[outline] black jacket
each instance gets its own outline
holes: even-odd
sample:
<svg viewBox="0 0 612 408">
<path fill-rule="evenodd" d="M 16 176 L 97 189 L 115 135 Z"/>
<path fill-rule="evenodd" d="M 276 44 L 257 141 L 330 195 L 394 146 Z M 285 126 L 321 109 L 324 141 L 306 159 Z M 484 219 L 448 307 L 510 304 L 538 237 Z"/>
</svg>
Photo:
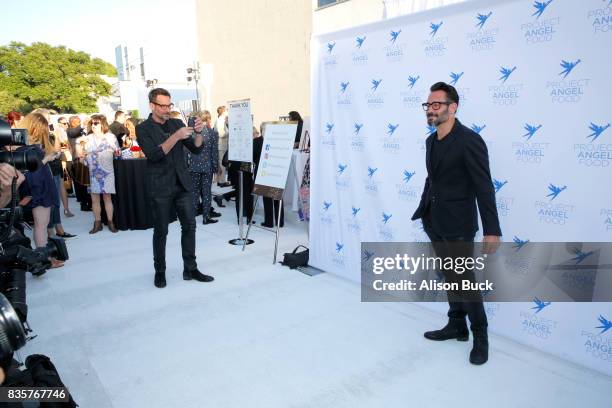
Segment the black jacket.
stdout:
<svg viewBox="0 0 612 408">
<path fill-rule="evenodd" d="M 192 138 L 185 139 L 179 142 L 165 155 L 160 146 L 172 134 L 184 126 L 183 122 L 177 119 L 167 119 L 169 133 L 164 132 L 162 126 L 154 122 L 150 114 L 149 118 L 136 127 L 137 141 L 147 158 L 146 193 L 152 197 L 160 197 L 169 196 L 173 194 L 177 180 L 186 191 L 192 191 L 192 182 L 188 170 L 183 147 L 195 154 L 199 154 L 204 146 L 196 147 Z"/>
<path fill-rule="evenodd" d="M 445 151 L 436 168 L 432 168 L 431 157 L 432 144 L 437 132 L 428 137 L 426 141 L 426 155 L 427 177 L 419 206 L 413 215 L 412 220 L 423 218 L 428 214 L 428 218 L 434 231 L 445 238 L 473 236 L 478 229 L 476 201 L 481 215 L 484 235 L 502 236 L 496 206 L 495 193 L 490 173 L 487 147 L 482 137 L 456 120 L 453 128 L 447 136 Z"/>
</svg>

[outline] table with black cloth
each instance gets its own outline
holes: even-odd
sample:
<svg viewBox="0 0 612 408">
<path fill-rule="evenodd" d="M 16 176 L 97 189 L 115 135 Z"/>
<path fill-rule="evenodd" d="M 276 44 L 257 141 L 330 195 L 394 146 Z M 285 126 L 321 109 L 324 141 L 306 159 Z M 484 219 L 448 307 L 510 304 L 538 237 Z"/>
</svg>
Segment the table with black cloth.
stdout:
<svg viewBox="0 0 612 408">
<path fill-rule="evenodd" d="M 152 228 L 153 222 L 151 209 L 146 198 L 145 185 L 145 177 L 147 169 L 147 159 L 123 159 L 121 160 L 114 160 L 115 184 L 116 192 L 114 203 L 114 211 L 116 223 L 116 227 L 120 230 L 142 230 Z"/>
</svg>

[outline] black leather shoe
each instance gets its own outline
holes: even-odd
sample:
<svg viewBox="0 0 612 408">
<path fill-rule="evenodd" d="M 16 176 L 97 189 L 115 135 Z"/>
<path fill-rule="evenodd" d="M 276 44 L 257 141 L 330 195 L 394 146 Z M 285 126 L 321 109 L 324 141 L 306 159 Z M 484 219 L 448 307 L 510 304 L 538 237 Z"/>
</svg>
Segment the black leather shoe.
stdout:
<svg viewBox="0 0 612 408">
<path fill-rule="evenodd" d="M 185 270 L 183 272 L 183 279 L 186 280 L 196 280 L 200 282 L 210 282 L 214 280 L 215 279 L 211 276 L 203 274 L 198 270 L 197 269 L 193 271 L 189 271 Z"/>
<path fill-rule="evenodd" d="M 473 342 L 473 347 L 470 353 L 469 362 L 475 365 L 482 365 L 488 361 L 488 337 L 486 329 L 482 330 L 480 329 L 478 330 L 473 330 L 474 341 Z"/>
<path fill-rule="evenodd" d="M 73 234 L 72 234 L 65 232 L 62 234 L 55 234 L 59 237 L 64 238 L 72 238 L 78 236 Z"/>
<path fill-rule="evenodd" d="M 217 218 L 222 216 L 222 214 L 217 212 L 212 209 L 211 210 L 209 214 L 209 217 L 212 218 Z"/>
<path fill-rule="evenodd" d="M 221 207 L 226 207 L 223 203 L 223 197 L 221 196 L 214 196 L 213 199 L 218 206 Z"/>
<path fill-rule="evenodd" d="M 442 341 L 451 339 L 455 339 L 458 341 L 467 341 L 469 338 L 469 333 L 465 319 L 466 318 L 449 318 L 449 322 L 445 327 L 440 330 L 430 331 L 424 333 L 424 337 L 430 340 L 438 341 Z"/>
<path fill-rule="evenodd" d="M 154 285 L 158 288 L 164 288 L 166 285 L 165 272 L 156 272 L 155 274 L 154 281 Z"/>
<path fill-rule="evenodd" d="M 203 221 L 203 225 L 211 224 L 216 223 L 219 221 L 217 220 L 212 218 L 208 218 L 204 220 Z"/>
</svg>

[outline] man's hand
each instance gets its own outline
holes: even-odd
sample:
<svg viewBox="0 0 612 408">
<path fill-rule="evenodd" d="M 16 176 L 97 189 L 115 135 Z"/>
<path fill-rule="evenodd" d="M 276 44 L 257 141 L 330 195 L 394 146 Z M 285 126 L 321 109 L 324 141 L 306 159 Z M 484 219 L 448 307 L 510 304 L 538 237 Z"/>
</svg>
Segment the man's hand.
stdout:
<svg viewBox="0 0 612 408">
<path fill-rule="evenodd" d="M 203 130 L 204 126 L 204 124 L 199 117 L 196 117 L 195 122 L 195 127 L 194 125 L 195 132 L 199 133 Z"/>
<path fill-rule="evenodd" d="M 184 140 L 190 137 L 194 131 L 194 128 L 190 127 L 182 127 L 173 134 L 174 137 L 178 140 Z"/>
<path fill-rule="evenodd" d="M 500 246 L 501 244 L 501 239 L 499 236 L 489 235 L 484 235 L 482 241 L 484 245 L 483 248 L 483 253 L 486 254 L 491 254 L 495 253 Z"/>
<path fill-rule="evenodd" d="M 17 178 L 16 186 L 18 187 L 22 184 L 25 179 L 24 175 L 12 166 L 6 163 L 2 163 L 0 166 L 0 207 L 3 207 L 9 203 L 12 197 L 12 183 L 15 178 Z"/>
</svg>

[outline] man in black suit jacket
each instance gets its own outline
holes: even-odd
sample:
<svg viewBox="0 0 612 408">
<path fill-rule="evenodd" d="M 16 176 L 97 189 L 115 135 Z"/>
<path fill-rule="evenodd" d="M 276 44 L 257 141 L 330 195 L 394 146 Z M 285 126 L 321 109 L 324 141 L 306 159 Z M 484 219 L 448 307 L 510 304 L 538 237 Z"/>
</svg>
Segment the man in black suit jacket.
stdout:
<svg viewBox="0 0 612 408">
<path fill-rule="evenodd" d="M 496 205 L 494 189 L 490 173 L 487 147 L 480 135 L 461 124 L 455 117 L 459 102 L 459 95 L 454 87 L 441 81 L 431 86 L 428 101 L 422 105 L 426 111 L 428 124 L 436 127 L 436 131 L 426 139 L 426 157 L 427 177 L 419 206 L 411 220 L 421 219 L 438 257 L 473 257 L 474 239 L 478 226 L 476 202 L 480 212 L 483 228 L 484 253 L 493 253 L 499 245 L 501 234 Z M 474 364 L 484 364 L 488 358 L 487 320 L 480 292 L 448 291 L 449 309 L 448 314 L 449 322 L 443 329 L 424 333 L 429 340 L 442 340 L 455 339 L 466 342 L 469 337 L 465 316 L 469 317 L 474 338 L 474 345 L 470 355 L 470 362 Z M 452 270 L 443 270 L 447 282 L 459 282 L 460 288 L 462 279 L 473 280 L 473 270 L 460 275 Z"/>
<path fill-rule="evenodd" d="M 147 158 L 146 192 L 152 208 L 154 222 L 153 249 L 155 274 L 154 283 L 157 288 L 166 287 L 165 272 L 166 267 L 165 256 L 166 240 L 171 209 L 174 204 L 181 226 L 181 243 L 184 266 L 183 279 L 210 282 L 214 278 L 203 274 L 197 269 L 195 250 L 195 210 L 192 197 L 192 183 L 185 160 L 183 146 L 196 155 L 203 150 L 203 139 L 201 133 L 204 124 L 198 118 L 194 128 L 186 127 L 181 120 L 168 118 L 173 105 L 169 91 L 158 87 L 149 93 L 149 98 L 151 113 L 148 119 L 136 127 L 137 140 Z M 195 129 L 196 134 L 192 137 Z"/>
</svg>

